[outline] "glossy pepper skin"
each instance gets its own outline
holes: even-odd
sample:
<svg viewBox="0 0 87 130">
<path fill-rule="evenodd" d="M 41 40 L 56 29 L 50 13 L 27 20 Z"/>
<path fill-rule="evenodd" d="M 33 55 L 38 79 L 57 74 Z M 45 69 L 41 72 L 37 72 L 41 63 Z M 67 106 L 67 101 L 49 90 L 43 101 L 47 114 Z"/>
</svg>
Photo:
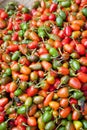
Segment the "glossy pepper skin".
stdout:
<svg viewBox="0 0 87 130">
<path fill-rule="evenodd" d="M 85 130 L 86 128 L 87 130 L 87 120 L 82 120 L 82 122 Z"/>
<path fill-rule="evenodd" d="M 7 122 L 4 122 L 0 124 L 0 130 L 6 130 L 7 128 Z"/>
<path fill-rule="evenodd" d="M 31 10 L 21 4 L 17 4 L 16 2 L 9 2 L 5 8 L 6 9 L 0 9 L 0 130 L 87 130 L 87 50 L 87 6 L 87 0 L 42 0 L 40 1 L 35 1 L 35 2 Z"/>
<path fill-rule="evenodd" d="M 73 98 L 78 99 L 82 97 L 83 96 L 83 92 L 79 91 L 77 91 L 73 93 Z"/>
<path fill-rule="evenodd" d="M 50 111 L 46 111 L 43 115 L 42 120 L 45 122 L 49 122 L 52 118 L 52 112 Z"/>
<path fill-rule="evenodd" d="M 76 60 L 71 60 L 70 63 L 71 68 L 75 71 L 80 69 L 80 63 Z"/>
</svg>

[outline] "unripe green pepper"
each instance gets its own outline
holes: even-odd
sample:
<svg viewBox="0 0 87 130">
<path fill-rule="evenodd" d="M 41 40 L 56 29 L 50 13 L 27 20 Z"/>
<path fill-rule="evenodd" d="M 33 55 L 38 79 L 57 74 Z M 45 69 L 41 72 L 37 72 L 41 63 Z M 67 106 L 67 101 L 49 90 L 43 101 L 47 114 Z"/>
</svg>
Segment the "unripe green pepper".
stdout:
<svg viewBox="0 0 87 130">
<path fill-rule="evenodd" d="M 26 130 L 31 130 L 31 128 L 32 127 L 28 126 L 27 125 Z"/>
<path fill-rule="evenodd" d="M 72 59 L 71 61 L 70 59 L 70 64 L 71 68 L 75 71 L 80 69 L 80 63 L 76 60 Z"/>
<path fill-rule="evenodd" d="M 83 125 L 84 129 L 87 129 L 87 120 L 82 120 Z"/>
<path fill-rule="evenodd" d="M 18 33 L 19 36 L 22 37 L 24 36 L 24 31 L 22 30 L 21 29 Z"/>
<path fill-rule="evenodd" d="M 11 40 L 11 36 L 9 35 L 5 35 L 3 38 L 4 41 L 8 41 Z"/>
<path fill-rule="evenodd" d="M 43 115 L 42 116 L 43 123 L 44 121 L 45 123 L 50 121 L 52 118 L 52 111 L 45 111 Z"/>
<path fill-rule="evenodd" d="M 65 120 L 64 118 L 61 122 L 62 126 L 66 126 L 67 122 L 66 118 Z"/>
<path fill-rule="evenodd" d="M 54 130 L 55 129 L 55 125 L 54 121 L 52 121 L 48 122 L 45 126 L 45 130 Z"/>
<path fill-rule="evenodd" d="M 66 128 L 62 126 L 57 129 L 58 130 L 66 130 Z"/>
<path fill-rule="evenodd" d="M 75 72 L 72 68 L 68 69 L 70 70 L 70 76 L 73 76 L 71 77 L 76 76 Z"/>
<path fill-rule="evenodd" d="M 43 38 L 46 37 L 46 33 L 43 27 L 39 27 L 38 29 L 38 33 L 39 37 Z"/>
<path fill-rule="evenodd" d="M 24 106 L 22 106 L 18 108 L 17 111 L 18 114 L 25 114 L 26 112 L 26 107 Z"/>
<path fill-rule="evenodd" d="M 25 7 L 23 7 L 22 10 L 23 13 L 28 13 L 29 11 L 29 9 Z"/>
<path fill-rule="evenodd" d="M 22 94 L 22 90 L 19 88 L 15 90 L 14 95 L 17 96 L 21 95 Z"/>
<path fill-rule="evenodd" d="M 82 10 L 83 16 L 84 14 L 87 18 L 87 7 L 85 8 L 83 8 Z"/>
<path fill-rule="evenodd" d="M 52 48 L 54 47 L 50 48 L 49 52 L 51 56 L 52 55 L 54 57 L 55 57 L 59 56 L 58 51 L 54 48 Z"/>
<path fill-rule="evenodd" d="M 40 5 L 40 1 L 35 1 L 35 4 L 34 2 L 33 8 L 37 9 Z"/>
<path fill-rule="evenodd" d="M 59 15 L 56 19 L 56 23 L 58 27 L 62 27 L 63 25 L 63 18 L 60 16 Z"/>
<path fill-rule="evenodd" d="M 71 121 L 72 119 L 72 113 L 70 113 L 67 118 L 68 121 Z"/>
<path fill-rule="evenodd" d="M 79 90 L 78 90 L 74 92 L 72 96 L 73 98 L 78 99 L 82 97 L 83 96 L 83 92 L 82 92 Z"/>
<path fill-rule="evenodd" d="M 56 68 L 62 66 L 62 63 L 60 61 L 54 60 L 53 61 L 53 68 L 56 69 L 58 69 Z"/>
<path fill-rule="evenodd" d="M 49 38 L 50 39 L 55 40 L 59 40 L 60 39 L 59 36 L 58 36 L 54 34 L 48 34 Z"/>
<path fill-rule="evenodd" d="M 51 48 L 52 47 L 48 44 L 45 44 L 47 50 L 50 50 Z"/>
<path fill-rule="evenodd" d="M 63 19 L 64 21 L 66 19 L 66 15 L 64 11 L 60 10 L 59 14 Z"/>
<path fill-rule="evenodd" d="M 21 52 L 17 51 L 12 55 L 12 60 L 18 60 L 19 56 L 20 58 L 20 53 Z"/>
<path fill-rule="evenodd" d="M 21 23 L 21 25 L 20 25 L 22 30 L 25 31 L 28 29 L 28 24 L 26 23 Z"/>
<path fill-rule="evenodd" d="M 0 130 L 7 130 L 7 122 L 2 122 L 0 125 Z"/>
<path fill-rule="evenodd" d="M 12 74 L 11 68 L 7 68 L 5 72 L 5 75 L 6 73 L 8 77 L 9 76 Z"/>
<path fill-rule="evenodd" d="M 48 105 L 46 108 L 45 106 L 45 111 L 50 111 L 51 109 L 50 105 L 49 107 Z"/>
<path fill-rule="evenodd" d="M 7 109 L 6 112 L 8 114 L 10 114 L 14 112 L 15 110 L 15 108 L 13 107 L 11 107 Z"/>
</svg>

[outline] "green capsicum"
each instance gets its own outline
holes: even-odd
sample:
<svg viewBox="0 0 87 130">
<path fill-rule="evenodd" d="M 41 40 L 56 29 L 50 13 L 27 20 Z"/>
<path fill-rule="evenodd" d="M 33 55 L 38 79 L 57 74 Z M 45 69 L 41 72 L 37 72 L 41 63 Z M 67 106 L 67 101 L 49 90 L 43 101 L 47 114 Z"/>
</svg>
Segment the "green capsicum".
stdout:
<svg viewBox="0 0 87 130">
<path fill-rule="evenodd" d="M 74 92 L 72 96 L 73 98 L 78 99 L 82 97 L 83 96 L 83 92 L 79 90 L 78 90 Z"/>
<path fill-rule="evenodd" d="M 84 14 L 87 18 L 87 7 L 85 8 L 83 8 L 82 10 L 83 16 Z"/>
<path fill-rule="evenodd" d="M 17 113 L 20 114 L 25 114 L 26 112 L 26 107 L 25 106 L 21 106 L 17 109 Z"/>
<path fill-rule="evenodd" d="M 7 130 L 7 122 L 2 122 L 0 125 L 0 130 Z"/>
<path fill-rule="evenodd" d="M 43 115 L 42 114 L 42 119 L 45 123 L 50 121 L 52 118 L 52 111 L 45 111 Z"/>
<path fill-rule="evenodd" d="M 75 71 L 80 69 L 80 64 L 76 59 L 74 60 L 73 58 L 71 61 L 70 59 L 70 64 L 71 68 Z"/>
<path fill-rule="evenodd" d="M 82 122 L 84 129 L 87 129 L 87 120 L 82 120 Z"/>
<path fill-rule="evenodd" d="M 21 53 L 18 51 L 16 51 L 12 56 L 12 60 L 18 60 L 18 58 L 19 58 Z"/>
<path fill-rule="evenodd" d="M 62 27 L 63 25 L 63 18 L 60 16 L 59 15 L 56 19 L 56 23 L 58 27 Z"/>
<path fill-rule="evenodd" d="M 60 56 L 59 55 L 58 51 L 54 48 L 52 48 L 54 47 L 50 48 L 49 52 L 51 56 L 52 55 L 54 57 Z"/>
<path fill-rule="evenodd" d="M 45 126 L 45 130 L 54 130 L 55 129 L 55 125 L 54 121 L 52 121 L 48 122 Z"/>
<path fill-rule="evenodd" d="M 62 1 L 60 2 L 61 6 L 67 8 L 68 6 L 69 8 L 71 4 L 71 0 L 65 0 L 67 1 Z"/>
</svg>

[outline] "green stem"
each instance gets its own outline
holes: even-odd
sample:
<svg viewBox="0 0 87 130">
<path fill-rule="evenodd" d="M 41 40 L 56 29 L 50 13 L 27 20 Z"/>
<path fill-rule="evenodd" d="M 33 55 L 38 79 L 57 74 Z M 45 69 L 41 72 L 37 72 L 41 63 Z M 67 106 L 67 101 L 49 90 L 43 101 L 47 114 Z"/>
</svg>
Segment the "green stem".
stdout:
<svg viewBox="0 0 87 130">
<path fill-rule="evenodd" d="M 27 127 L 28 125 L 24 123 L 22 123 L 22 125 Z"/>
<path fill-rule="evenodd" d="M 75 104 L 72 104 L 72 106 L 74 109 L 75 110 L 79 112 L 80 112 L 75 106 Z"/>
<path fill-rule="evenodd" d="M 59 130 L 57 129 L 63 124 L 60 123 L 56 128 L 55 130 Z"/>
<path fill-rule="evenodd" d="M 80 90 L 74 89 L 70 89 L 69 92 L 78 91 Z"/>
<path fill-rule="evenodd" d="M 46 81 L 44 80 L 47 79 L 47 75 L 45 78 L 41 80 L 38 84 L 35 85 L 35 88 L 39 88 L 42 87 L 38 85 L 41 85 L 42 81 Z"/>
<path fill-rule="evenodd" d="M 56 89 L 59 89 L 61 87 L 62 83 L 60 83 Z"/>
</svg>

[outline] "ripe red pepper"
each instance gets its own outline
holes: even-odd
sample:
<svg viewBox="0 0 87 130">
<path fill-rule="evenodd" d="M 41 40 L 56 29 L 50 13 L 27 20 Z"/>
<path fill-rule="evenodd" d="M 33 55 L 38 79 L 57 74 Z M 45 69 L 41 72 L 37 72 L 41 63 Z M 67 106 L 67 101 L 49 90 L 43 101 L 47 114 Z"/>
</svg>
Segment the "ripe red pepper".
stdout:
<svg viewBox="0 0 87 130">
<path fill-rule="evenodd" d="M 58 34 L 59 37 L 61 38 L 65 38 L 65 34 L 64 30 L 60 30 Z"/>
<path fill-rule="evenodd" d="M 81 66 L 80 71 L 84 73 L 87 73 L 87 67 L 85 66 Z"/>
<path fill-rule="evenodd" d="M 28 21 L 31 20 L 32 16 L 30 14 L 24 13 L 22 16 L 24 21 Z"/>
<path fill-rule="evenodd" d="M 65 29 L 65 32 L 66 36 L 71 36 L 72 32 L 72 28 L 69 26 L 68 25 Z"/>
<path fill-rule="evenodd" d="M 78 75 L 78 78 L 81 82 L 86 83 L 87 81 L 87 74 L 83 73 L 84 72 L 80 72 L 76 75 Z"/>
<path fill-rule="evenodd" d="M 29 97 L 30 95 L 31 97 L 37 94 L 38 90 L 37 88 L 34 88 L 34 86 L 29 87 L 27 90 L 26 90 Z"/>
<path fill-rule="evenodd" d="M 70 98 L 70 102 L 69 100 L 70 104 L 77 104 L 79 102 L 74 98 Z"/>
<path fill-rule="evenodd" d="M 78 6 L 81 2 L 81 0 L 75 0 L 76 4 L 78 4 Z"/>
<path fill-rule="evenodd" d="M 57 4 L 56 3 L 52 3 L 50 7 L 50 12 L 55 12 L 57 8 Z"/>
<path fill-rule="evenodd" d="M 17 41 L 18 39 L 18 34 L 19 33 L 15 32 L 12 37 L 12 41 Z"/>
<path fill-rule="evenodd" d="M 49 18 L 50 17 L 45 14 L 44 14 L 42 15 L 41 16 L 41 21 L 43 21 L 43 22 L 48 20 Z"/>
<path fill-rule="evenodd" d="M 20 115 L 16 118 L 15 123 L 17 125 L 22 125 L 22 123 L 26 123 L 27 121 L 28 120 L 24 117 L 26 116 Z"/>
<path fill-rule="evenodd" d="M 83 91 L 87 91 L 87 83 L 86 83 L 82 85 L 81 90 Z"/>
<path fill-rule="evenodd" d="M 64 45 L 70 43 L 71 39 L 72 38 L 66 37 L 62 40 L 62 45 Z"/>
<path fill-rule="evenodd" d="M 55 14 L 50 14 L 49 19 L 50 20 L 51 20 L 55 21 L 56 17 Z"/>
<path fill-rule="evenodd" d="M 4 21 L 7 17 L 8 19 L 8 16 L 7 12 L 3 11 L 2 11 L 0 15 L 0 16 Z"/>
<path fill-rule="evenodd" d="M 7 53 L 12 52 L 14 52 L 18 50 L 18 44 L 13 44 L 8 46 L 6 51 Z"/>
<path fill-rule="evenodd" d="M 28 47 L 30 49 L 34 49 L 38 47 L 38 42 L 36 41 L 34 41 L 30 43 L 29 42 Z"/>
<path fill-rule="evenodd" d="M 12 30 L 13 28 L 13 23 L 12 22 L 8 22 L 7 30 L 8 28 L 8 30 Z"/>
</svg>

